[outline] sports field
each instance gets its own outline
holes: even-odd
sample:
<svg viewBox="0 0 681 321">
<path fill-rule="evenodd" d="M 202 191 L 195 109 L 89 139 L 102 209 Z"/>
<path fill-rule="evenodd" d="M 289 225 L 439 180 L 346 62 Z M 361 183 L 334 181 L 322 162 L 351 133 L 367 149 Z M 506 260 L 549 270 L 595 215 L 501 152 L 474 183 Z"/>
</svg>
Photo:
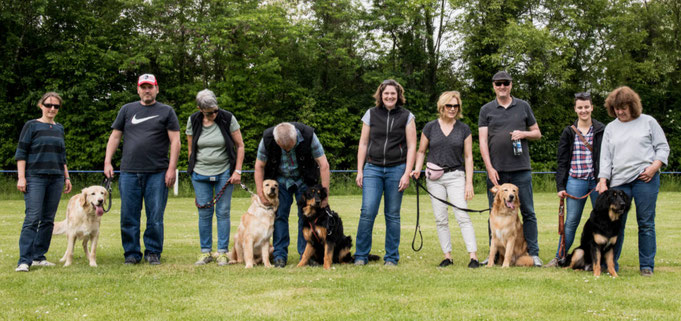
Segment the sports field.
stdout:
<svg viewBox="0 0 681 321">
<path fill-rule="evenodd" d="M 294 268 L 300 258 L 290 246 L 289 265 L 283 269 L 265 269 L 262 265 L 247 271 L 242 266 L 192 265 L 199 254 L 197 212 L 192 198 L 170 198 L 165 218 L 165 248 L 160 266 L 124 266 L 119 229 L 119 202 L 116 198 L 111 212 L 104 214 L 96 269 L 89 267 L 81 249 L 77 246 L 72 267 L 34 268 L 28 273 L 14 273 L 18 255 L 18 239 L 23 219 L 24 203 L 20 200 L 0 201 L 0 320 L 69 319 L 118 320 L 138 319 L 161 320 L 280 320 L 284 319 L 357 320 L 502 319 L 566 320 L 585 319 L 608 320 L 678 320 L 681 316 L 681 218 L 678 214 L 681 202 L 679 193 L 662 192 L 657 205 L 657 251 L 655 275 L 650 278 L 641 277 L 638 272 L 637 227 L 632 209 L 628 222 L 619 278 L 613 279 L 606 275 L 596 278 L 587 272 L 548 268 L 482 268 L 474 270 L 466 268 L 468 260 L 458 227 L 450 214 L 450 225 L 454 248 L 454 266 L 445 269 L 436 267 L 442 258 L 429 199 L 421 195 L 421 218 L 424 246 L 419 253 L 411 249 L 416 213 L 415 195 L 406 195 L 402 206 L 402 231 L 399 266 L 390 268 L 375 262 L 363 267 L 344 265 L 325 271 L 318 267 Z M 539 225 L 540 256 L 546 264 L 554 254 L 557 241 L 557 199 L 554 193 L 537 193 L 535 203 Z M 354 239 L 362 196 L 331 196 L 330 204 L 343 218 L 346 230 Z M 487 215 L 472 215 L 481 259 L 487 255 Z M 383 256 L 384 216 L 379 215 L 374 231 L 373 253 Z M 249 202 L 247 198 L 234 198 L 232 205 L 232 234 Z M 53 237 L 48 259 L 55 262 L 63 255 L 66 245 L 65 236 Z M 486 204 L 485 195 L 477 195 L 469 207 L 482 209 Z M 66 202 L 62 201 L 56 219 L 63 220 Z"/>
</svg>

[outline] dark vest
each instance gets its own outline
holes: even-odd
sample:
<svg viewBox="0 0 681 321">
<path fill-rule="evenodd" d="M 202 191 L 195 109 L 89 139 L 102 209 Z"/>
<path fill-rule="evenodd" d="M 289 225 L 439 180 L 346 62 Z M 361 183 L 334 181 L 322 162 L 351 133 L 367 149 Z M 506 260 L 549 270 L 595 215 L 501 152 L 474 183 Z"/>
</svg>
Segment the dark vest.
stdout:
<svg viewBox="0 0 681 321">
<path fill-rule="evenodd" d="M 215 122 L 223 135 L 225 142 L 230 164 L 230 177 L 234 170 L 236 165 L 236 152 L 235 145 L 229 130 L 233 114 L 225 110 L 219 109 Z M 196 158 L 198 146 L 197 143 L 203 129 L 203 123 L 202 123 L 204 116 L 202 113 L 197 111 L 190 116 L 190 121 L 192 125 L 193 134 L 192 139 L 192 152 L 189 160 L 187 172 L 191 175 L 196 162 Z"/>
<path fill-rule="evenodd" d="M 382 106 L 370 108 L 370 123 L 369 144 L 367 150 L 367 162 L 379 166 L 389 167 L 406 163 L 407 154 L 406 133 L 406 127 L 410 112 L 400 106 L 396 106 L 391 111 Z"/>
<path fill-rule="evenodd" d="M 314 133 L 314 128 L 297 122 L 292 122 L 296 129 L 299 130 L 303 137 L 303 141 L 298 144 L 295 148 L 295 152 L 299 171 L 305 184 L 311 186 L 319 183 L 320 173 L 319 167 L 312 154 L 311 144 Z M 265 166 L 264 178 L 276 180 L 279 175 L 282 148 L 276 142 L 273 135 L 274 127 L 270 127 L 264 131 L 263 138 L 263 143 L 267 152 L 267 162 Z"/>
</svg>

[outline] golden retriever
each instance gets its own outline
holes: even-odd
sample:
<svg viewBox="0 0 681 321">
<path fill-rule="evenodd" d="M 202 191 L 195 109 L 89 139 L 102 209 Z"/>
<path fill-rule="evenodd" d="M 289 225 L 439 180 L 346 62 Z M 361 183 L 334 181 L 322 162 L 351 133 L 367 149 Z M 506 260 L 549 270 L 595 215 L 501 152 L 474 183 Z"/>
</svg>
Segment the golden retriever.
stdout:
<svg viewBox="0 0 681 321">
<path fill-rule="evenodd" d="M 278 183 L 274 180 L 265 180 L 263 183 L 263 193 L 271 205 L 265 207 L 256 194 L 251 197 L 252 202 L 247 212 L 242 215 L 237 233 L 234 237 L 233 247 L 229 254 L 230 264 L 245 262 L 245 268 L 251 268 L 256 264 L 262 261 L 265 267 L 271 267 L 270 260 L 270 255 L 273 249 L 270 243 L 274 228 L 274 221 L 279 202 L 278 197 Z"/>
<path fill-rule="evenodd" d="M 66 252 L 59 262 L 64 262 L 64 266 L 68 266 L 72 264 L 74 247 L 77 239 L 83 239 L 82 245 L 90 266 L 96 267 L 96 250 L 99 234 L 101 218 L 104 213 L 103 205 L 108 196 L 108 192 L 103 186 L 91 186 L 81 190 L 81 193 L 73 196 L 69 201 L 66 213 L 66 220 L 55 223 L 54 227 L 53 234 L 62 234 L 66 233 L 68 242 Z M 92 241 L 88 252 L 88 241 Z"/>
<path fill-rule="evenodd" d="M 512 184 L 507 183 L 500 186 L 494 186 L 490 191 L 495 195 L 492 208 L 490 212 L 490 225 L 492 236 L 487 267 L 493 267 L 495 257 L 499 252 L 499 260 L 503 260 L 502 267 L 517 266 L 532 266 L 533 262 L 527 251 L 527 244 L 523 232 L 523 225 L 518 216 L 519 205 L 518 187 Z"/>
</svg>

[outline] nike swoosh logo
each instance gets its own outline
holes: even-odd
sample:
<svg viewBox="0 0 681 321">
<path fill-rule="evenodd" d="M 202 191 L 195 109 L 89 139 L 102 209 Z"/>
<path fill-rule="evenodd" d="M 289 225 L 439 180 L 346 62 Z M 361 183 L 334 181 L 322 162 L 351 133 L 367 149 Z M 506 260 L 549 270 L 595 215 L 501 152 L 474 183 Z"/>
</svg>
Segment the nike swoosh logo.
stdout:
<svg viewBox="0 0 681 321">
<path fill-rule="evenodd" d="M 160 115 L 156 115 L 143 118 L 137 119 L 135 114 L 132 119 L 131 122 L 133 124 L 138 124 L 147 121 L 147 120 L 155 118 L 159 116 Z"/>
</svg>

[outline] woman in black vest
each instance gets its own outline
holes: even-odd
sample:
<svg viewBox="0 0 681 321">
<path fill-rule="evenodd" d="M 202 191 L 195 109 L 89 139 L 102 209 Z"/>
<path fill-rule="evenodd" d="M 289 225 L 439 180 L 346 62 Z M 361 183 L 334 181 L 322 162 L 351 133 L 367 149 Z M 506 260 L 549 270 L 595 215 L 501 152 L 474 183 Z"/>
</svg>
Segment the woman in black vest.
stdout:
<svg viewBox="0 0 681 321">
<path fill-rule="evenodd" d="M 394 266 L 399 262 L 400 224 L 400 210 L 403 192 L 409 185 L 410 174 L 414 165 L 416 150 L 416 130 L 413 113 L 402 107 L 405 103 L 404 88 L 393 79 L 382 81 L 374 95 L 376 106 L 368 110 L 362 118 L 363 124 L 358 150 L 356 184 L 363 189 L 361 213 L 356 240 L 355 265 L 366 265 L 372 242 L 372 232 L 382 195 L 385 195 L 384 210 L 386 223 L 385 254 L 384 259 L 385 265 Z"/>
<path fill-rule="evenodd" d="M 191 176 L 192 182 L 194 187 L 199 214 L 199 230 L 201 253 L 195 265 L 203 265 L 212 261 L 212 220 L 214 211 L 216 216 L 218 237 L 217 248 L 218 253 L 217 262 L 220 266 L 227 265 L 228 261 L 227 255 L 230 231 L 230 217 L 231 197 L 234 184 L 239 184 L 241 179 L 241 170 L 244 157 L 244 145 L 238 122 L 230 112 L 218 108 L 216 97 L 212 91 L 205 89 L 197 94 L 196 98 L 198 111 L 189 117 L 186 128 L 189 162 L 187 171 Z M 213 205 L 213 197 L 220 197 Z"/>
</svg>

